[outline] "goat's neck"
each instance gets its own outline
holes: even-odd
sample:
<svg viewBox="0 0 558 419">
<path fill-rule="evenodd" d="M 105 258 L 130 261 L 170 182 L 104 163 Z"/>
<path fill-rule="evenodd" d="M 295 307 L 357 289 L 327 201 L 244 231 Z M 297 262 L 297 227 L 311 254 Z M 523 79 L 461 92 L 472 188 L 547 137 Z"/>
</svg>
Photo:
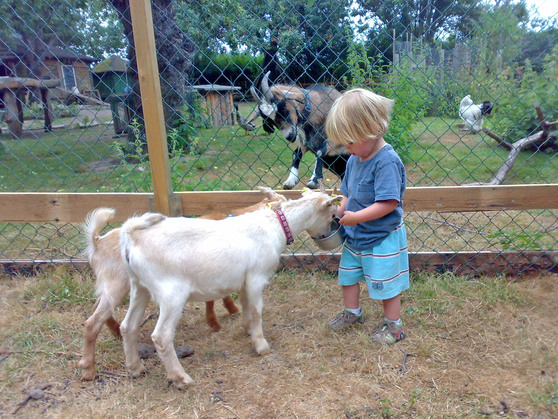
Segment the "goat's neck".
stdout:
<svg viewBox="0 0 558 419">
<path fill-rule="evenodd" d="M 315 211 L 314 205 L 310 202 L 304 203 L 304 204 L 299 202 L 295 205 L 293 205 L 288 202 L 281 206 L 281 209 L 285 215 L 291 231 L 294 238 L 309 227 L 309 221 Z"/>
</svg>

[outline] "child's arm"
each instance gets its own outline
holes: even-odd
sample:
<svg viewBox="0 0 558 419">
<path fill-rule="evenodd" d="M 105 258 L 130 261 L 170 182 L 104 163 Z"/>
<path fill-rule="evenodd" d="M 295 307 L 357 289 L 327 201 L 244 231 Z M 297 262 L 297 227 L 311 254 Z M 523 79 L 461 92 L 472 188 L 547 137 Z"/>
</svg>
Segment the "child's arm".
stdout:
<svg viewBox="0 0 558 419">
<path fill-rule="evenodd" d="M 346 210 L 347 203 L 348 199 L 344 194 L 341 202 L 338 208 L 337 213 L 338 217 L 341 218 L 342 218 Z"/>
<path fill-rule="evenodd" d="M 345 226 L 351 226 L 371 220 L 380 218 L 388 214 L 396 209 L 398 205 L 398 201 L 394 199 L 382 201 L 377 201 L 370 206 L 359 211 L 355 212 L 345 210 L 346 206 L 346 198 L 344 197 L 337 214 L 342 214 L 342 217 L 339 223 Z M 345 207 L 343 207 L 343 203 L 345 203 Z M 340 212 L 342 208 L 344 212 Z"/>
</svg>

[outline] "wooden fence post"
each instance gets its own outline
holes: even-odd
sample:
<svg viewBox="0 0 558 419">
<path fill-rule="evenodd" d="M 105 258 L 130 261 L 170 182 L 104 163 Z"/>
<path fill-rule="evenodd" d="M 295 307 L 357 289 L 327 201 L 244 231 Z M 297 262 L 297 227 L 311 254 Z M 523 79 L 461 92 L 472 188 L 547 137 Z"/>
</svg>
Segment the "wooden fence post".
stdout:
<svg viewBox="0 0 558 419">
<path fill-rule="evenodd" d="M 134 39 L 143 109 L 149 156 L 152 176 L 154 196 L 154 210 L 163 214 L 175 216 L 182 215 L 181 198 L 173 194 L 167 144 L 167 140 L 156 52 L 151 4 L 150 0 L 135 0 L 129 2 L 132 21 Z"/>
</svg>

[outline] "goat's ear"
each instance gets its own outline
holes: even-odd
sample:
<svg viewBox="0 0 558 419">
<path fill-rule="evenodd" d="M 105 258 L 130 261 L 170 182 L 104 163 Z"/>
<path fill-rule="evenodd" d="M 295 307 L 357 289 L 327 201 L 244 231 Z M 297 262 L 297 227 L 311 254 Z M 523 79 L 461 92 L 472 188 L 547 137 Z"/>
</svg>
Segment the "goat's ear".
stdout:
<svg viewBox="0 0 558 419">
<path fill-rule="evenodd" d="M 340 205 L 342 200 L 342 196 L 336 196 L 330 198 L 326 201 L 325 206 L 330 206 L 334 205 L 338 206 Z"/>
<path fill-rule="evenodd" d="M 304 196 L 309 195 L 314 193 L 314 190 L 310 189 L 306 187 L 304 187 L 301 192 L 302 196 Z"/>
<path fill-rule="evenodd" d="M 260 191 L 260 192 L 264 194 L 267 198 L 271 198 L 275 196 L 277 193 L 272 189 L 268 187 L 264 186 L 259 186 L 257 187 Z"/>
<path fill-rule="evenodd" d="M 303 97 L 301 93 L 297 90 L 290 89 L 288 90 L 279 90 L 285 99 L 298 101 L 299 102 L 303 101 Z"/>
</svg>

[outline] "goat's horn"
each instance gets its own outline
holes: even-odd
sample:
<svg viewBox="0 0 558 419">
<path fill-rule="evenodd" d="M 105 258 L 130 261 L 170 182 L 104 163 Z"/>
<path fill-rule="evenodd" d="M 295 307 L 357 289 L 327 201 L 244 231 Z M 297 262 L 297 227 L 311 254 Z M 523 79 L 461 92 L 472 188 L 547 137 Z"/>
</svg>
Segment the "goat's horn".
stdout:
<svg viewBox="0 0 558 419">
<path fill-rule="evenodd" d="M 251 85 L 250 90 L 250 91 L 252 95 L 256 101 L 261 103 L 262 101 L 253 85 L 252 87 Z"/>
<path fill-rule="evenodd" d="M 326 193 L 326 190 L 325 185 L 322 179 L 318 179 L 317 181 L 319 185 L 320 189 L 320 192 L 325 193 Z"/>
<path fill-rule="evenodd" d="M 269 79 L 270 71 L 268 71 L 264 76 L 261 83 L 262 91 L 264 95 L 266 100 L 271 103 L 273 99 L 273 96 L 270 90 L 269 83 Z"/>
</svg>

